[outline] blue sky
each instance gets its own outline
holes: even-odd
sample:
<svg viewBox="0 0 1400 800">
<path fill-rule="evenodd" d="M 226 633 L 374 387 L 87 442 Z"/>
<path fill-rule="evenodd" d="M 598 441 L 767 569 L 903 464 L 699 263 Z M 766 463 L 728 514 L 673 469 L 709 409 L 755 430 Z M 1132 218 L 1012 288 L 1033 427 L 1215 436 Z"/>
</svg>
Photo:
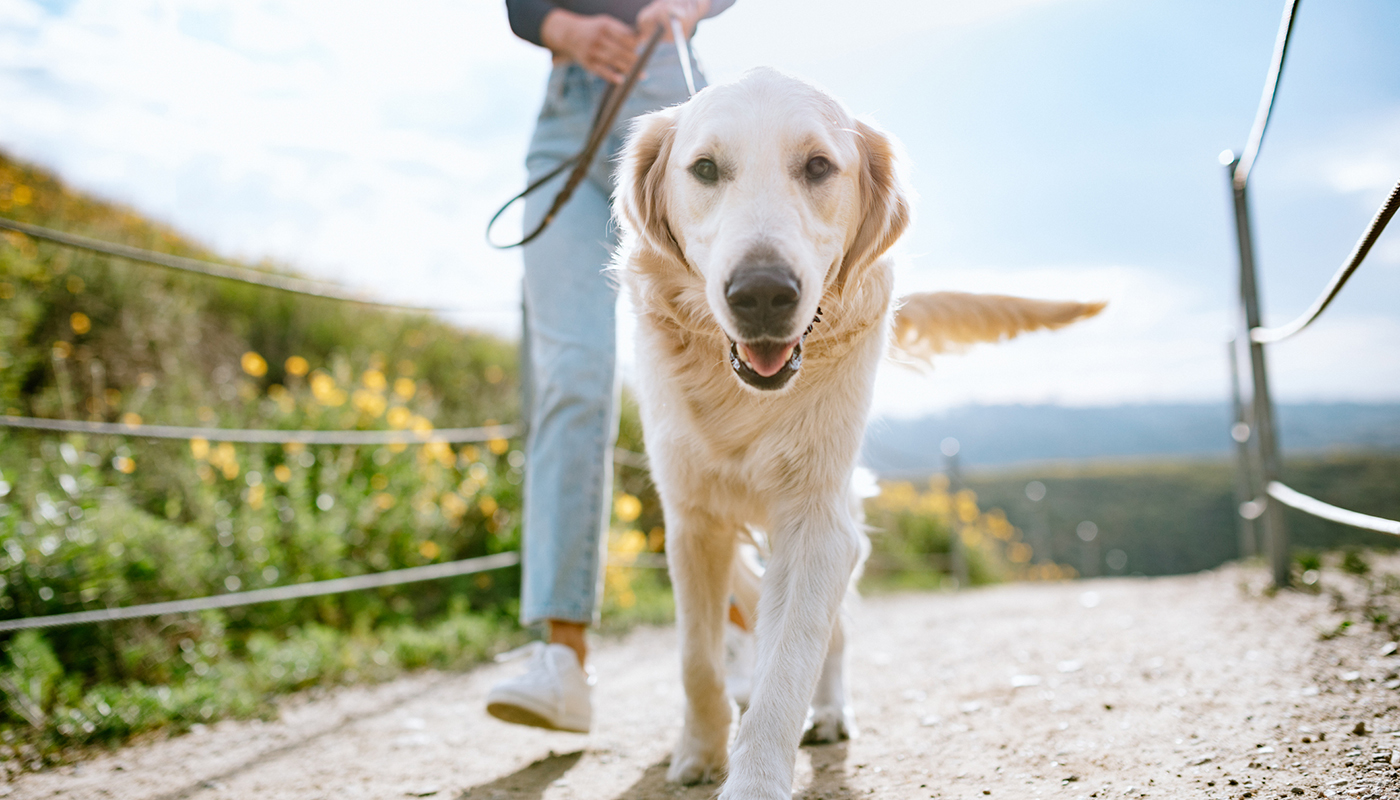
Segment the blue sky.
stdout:
<svg viewBox="0 0 1400 800">
<path fill-rule="evenodd" d="M 901 247 L 900 289 L 910 291 L 946 288 L 1111 300 L 1109 312 L 1081 327 L 943 359 L 929 375 L 888 367 L 878 381 L 880 412 L 906 416 L 970 402 L 1055 402 L 1078 405 L 1217 400 L 1224 396 L 1223 340 L 1230 330 L 1234 259 L 1220 149 L 1242 147 L 1258 98 L 1282 7 L 1280 0 L 872 0 L 738 1 L 732 10 L 702 26 L 695 45 L 713 81 L 731 80 L 756 65 L 773 65 L 819 84 L 904 142 L 919 220 Z M 545 53 L 513 38 L 495 0 L 421 0 L 415 3 L 98 0 L 0 0 L 0 148 L 54 169 L 75 185 L 165 220 L 231 256 L 273 259 L 399 299 L 463 307 L 453 320 L 509 334 L 517 327 L 519 256 L 492 252 L 480 239 L 485 218 L 522 180 L 521 160 L 548 66 Z M 1337 0 L 1302 5 L 1273 125 L 1252 187 L 1266 319 L 1280 323 L 1307 305 L 1348 251 L 1400 172 L 1400 10 L 1393 0 Z M 1276 387 L 1282 399 L 1400 400 L 1400 233 L 1391 232 L 1327 317 L 1307 333 L 1270 351 Z"/>
</svg>

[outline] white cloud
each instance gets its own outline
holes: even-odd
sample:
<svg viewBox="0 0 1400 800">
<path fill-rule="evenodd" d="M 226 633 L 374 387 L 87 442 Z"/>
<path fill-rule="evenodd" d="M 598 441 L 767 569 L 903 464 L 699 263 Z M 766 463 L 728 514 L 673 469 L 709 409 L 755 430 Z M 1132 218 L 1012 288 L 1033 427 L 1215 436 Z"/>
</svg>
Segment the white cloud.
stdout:
<svg viewBox="0 0 1400 800">
<path fill-rule="evenodd" d="M 799 4 L 741 0 L 723 14 L 703 24 L 695 41 L 712 80 L 732 80 L 754 66 L 765 65 L 804 74 L 812 72 L 852 71 L 842 57 L 853 52 L 864 51 L 938 30 L 993 23 L 1036 8 L 1070 1 L 1066 0 L 912 0 L 806 0 Z M 862 72 L 860 77 L 867 80 L 870 74 Z"/>
<path fill-rule="evenodd" d="M 1362 192 L 1383 197 L 1400 181 L 1400 111 L 1395 111 L 1377 121 L 1346 132 L 1339 137 L 1339 142 L 1327 148 L 1315 162 L 1323 183 L 1336 192 L 1348 194 Z"/>
<path fill-rule="evenodd" d="M 390 7 L 375 3 L 81 2 L 54 18 L 19 0 L 2 0 L 0 15 L 0 90 L 7 112 L 0 116 L 0 142 L 14 154 L 48 164 L 77 186 L 133 205 L 228 254 L 253 259 L 268 257 L 400 299 L 471 308 L 476 313 L 455 318 L 510 332 L 517 314 L 518 257 L 486 248 L 481 231 L 489 212 L 523 179 L 523 154 L 548 63 L 547 55 L 510 35 L 502 5 L 441 0 Z"/>
</svg>

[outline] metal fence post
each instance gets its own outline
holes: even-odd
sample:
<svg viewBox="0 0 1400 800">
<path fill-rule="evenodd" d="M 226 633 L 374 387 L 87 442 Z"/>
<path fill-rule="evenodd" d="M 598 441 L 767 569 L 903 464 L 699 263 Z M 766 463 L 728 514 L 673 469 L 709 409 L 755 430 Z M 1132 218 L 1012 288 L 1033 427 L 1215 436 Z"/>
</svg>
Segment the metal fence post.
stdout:
<svg viewBox="0 0 1400 800">
<path fill-rule="evenodd" d="M 1254 484 L 1249 444 L 1252 427 L 1250 418 L 1243 403 L 1239 384 L 1238 341 L 1232 338 L 1227 344 L 1233 415 L 1233 422 L 1230 433 L 1235 445 L 1236 474 L 1234 511 L 1238 524 L 1238 544 L 1241 557 L 1250 558 L 1260 554 L 1254 519 L 1258 518 L 1245 513 L 1246 504 L 1263 494 L 1262 488 Z"/>
<path fill-rule="evenodd" d="M 1256 459 L 1256 473 L 1261 489 L 1279 478 L 1279 459 L 1273 419 L 1273 406 L 1268 388 L 1267 373 L 1263 345 L 1249 339 L 1249 331 L 1262 325 L 1254 261 L 1247 198 L 1247 187 L 1236 180 L 1235 172 L 1240 159 L 1231 157 L 1226 172 L 1232 195 L 1239 255 L 1239 285 L 1243 315 L 1243 335 L 1249 346 L 1252 386 L 1251 407 L 1253 423 L 1249 436 Z M 1275 587 L 1286 587 L 1290 582 L 1289 539 L 1281 505 L 1272 501 L 1261 492 L 1255 501 L 1262 504 L 1263 533 Z"/>
<path fill-rule="evenodd" d="M 966 588 L 970 586 L 970 570 L 965 546 L 962 537 L 963 526 L 955 504 L 953 510 L 953 528 L 950 539 L 950 569 L 959 588 Z M 961 444 L 954 438 L 948 437 L 941 443 L 940 448 L 945 458 L 945 472 L 949 481 L 950 495 L 954 496 L 965 488 L 962 479 L 958 456 Z"/>
</svg>

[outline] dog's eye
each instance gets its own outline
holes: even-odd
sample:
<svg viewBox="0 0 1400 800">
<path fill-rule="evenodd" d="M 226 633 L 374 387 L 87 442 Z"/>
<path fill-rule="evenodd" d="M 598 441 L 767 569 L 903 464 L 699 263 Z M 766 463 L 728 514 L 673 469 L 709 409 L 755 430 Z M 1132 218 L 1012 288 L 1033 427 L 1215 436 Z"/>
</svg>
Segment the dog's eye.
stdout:
<svg viewBox="0 0 1400 800">
<path fill-rule="evenodd" d="M 809 160 L 805 167 L 805 174 L 809 180 L 819 180 L 827 175 L 831 170 L 832 165 L 828 159 L 822 156 L 816 156 Z"/>
<path fill-rule="evenodd" d="M 711 159 L 703 158 L 696 161 L 692 166 L 690 170 L 693 175 L 702 182 L 709 183 L 715 183 L 718 179 L 718 167 Z"/>
</svg>

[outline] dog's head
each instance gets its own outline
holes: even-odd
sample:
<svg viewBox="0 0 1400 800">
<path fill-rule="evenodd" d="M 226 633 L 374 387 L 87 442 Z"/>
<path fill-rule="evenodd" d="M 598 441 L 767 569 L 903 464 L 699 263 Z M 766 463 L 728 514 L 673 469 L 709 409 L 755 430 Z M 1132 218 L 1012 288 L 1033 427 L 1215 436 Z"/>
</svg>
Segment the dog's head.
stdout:
<svg viewBox="0 0 1400 800">
<path fill-rule="evenodd" d="M 659 257 L 647 260 L 684 273 L 730 340 L 730 363 L 741 382 L 757 390 L 783 390 L 802 366 L 802 342 L 815 319 L 823 297 L 857 284 L 864 270 L 893 244 L 909 222 L 909 206 L 895 171 L 893 145 L 886 135 L 852 118 L 835 100 L 805 83 L 770 70 L 754 70 L 737 83 L 708 88 L 687 103 L 641 117 L 634 124 L 621 159 L 615 205 L 639 246 Z"/>
</svg>

